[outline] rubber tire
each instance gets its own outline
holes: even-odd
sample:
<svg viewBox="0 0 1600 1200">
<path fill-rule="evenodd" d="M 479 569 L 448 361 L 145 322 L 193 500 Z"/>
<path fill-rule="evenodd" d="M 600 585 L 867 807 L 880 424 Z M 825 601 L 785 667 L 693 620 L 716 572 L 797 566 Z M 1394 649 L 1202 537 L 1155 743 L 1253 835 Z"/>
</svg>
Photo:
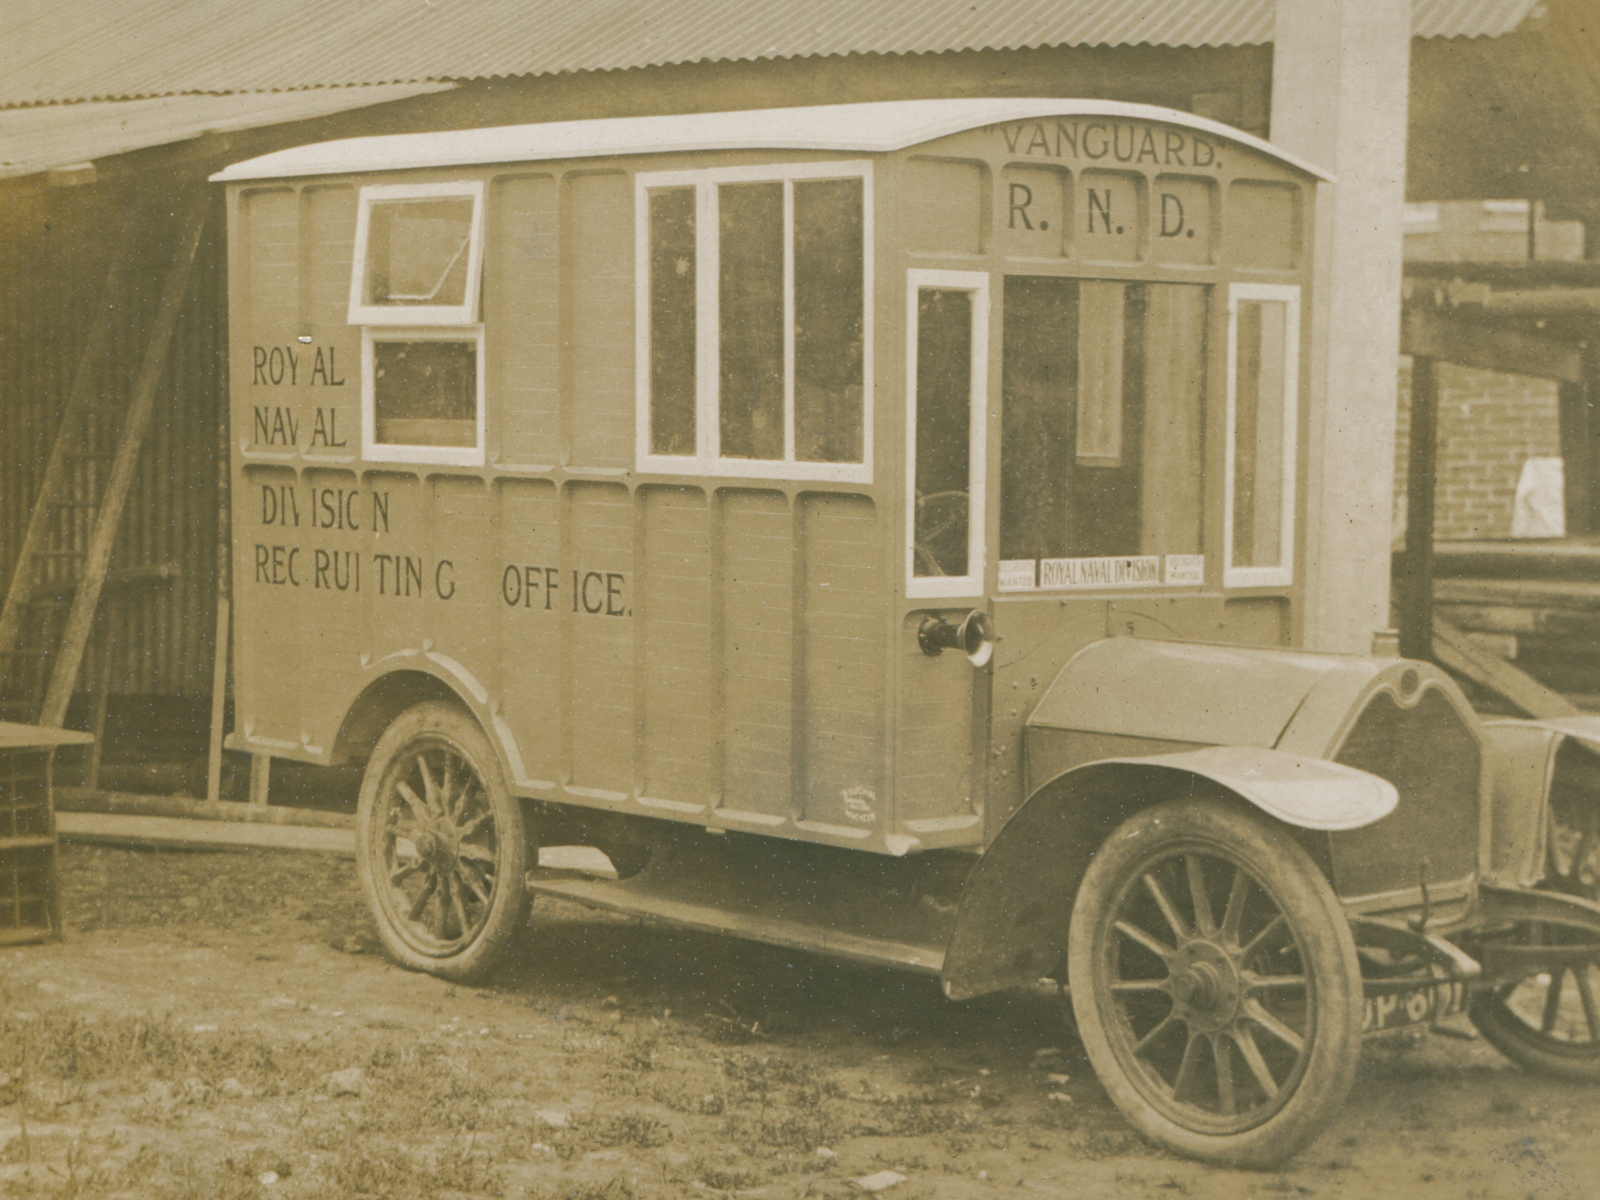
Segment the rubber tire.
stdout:
<svg viewBox="0 0 1600 1200">
<path fill-rule="evenodd" d="M 524 885 L 529 854 L 523 809 L 506 787 L 496 753 L 476 721 L 459 706 L 441 702 L 426 702 L 412 707 L 390 724 L 378 741 L 364 773 L 357 812 L 357 864 L 359 881 L 386 953 L 399 965 L 454 981 L 475 982 L 487 975 L 525 923 L 530 901 Z M 493 815 L 496 837 L 495 875 L 487 917 L 471 940 L 446 952 L 432 952 L 406 929 L 404 915 L 393 913 L 379 893 L 378 880 L 387 880 L 383 860 L 380 800 L 394 772 L 405 769 L 420 744 L 444 742 L 469 763 L 477 775 Z"/>
<path fill-rule="evenodd" d="M 1592 1048 L 1588 1053 L 1568 1054 L 1553 1052 L 1528 1036 L 1532 1031 L 1491 994 L 1485 993 L 1475 998 L 1468 1010 L 1469 1018 L 1486 1040 L 1509 1059 L 1525 1069 L 1539 1074 L 1585 1083 L 1600 1083 L 1600 1041 L 1588 1043 Z"/>
<path fill-rule="evenodd" d="M 1492 992 L 1481 992 L 1474 997 L 1468 1011 L 1469 1018 L 1485 1039 L 1505 1056 L 1528 1071 L 1584 1083 L 1600 1083 L 1600 1038 L 1586 1044 L 1589 1049 L 1575 1052 L 1564 1048 L 1574 1045 L 1543 1037 L 1514 1015 Z M 1597 831 L 1599 798 L 1586 794 L 1568 798 L 1568 804 L 1558 806 L 1555 796 L 1547 796 L 1547 852 L 1544 881 L 1539 887 L 1595 901 L 1600 899 L 1600 884 L 1583 880 L 1581 856 L 1593 868 L 1593 839 Z M 1564 870 L 1558 854 L 1559 828 L 1574 802 L 1578 805 L 1581 825 L 1579 840 Z"/>
<path fill-rule="evenodd" d="M 1141 811 L 1113 832 L 1096 854 L 1080 886 L 1069 926 L 1068 970 L 1073 1010 L 1086 1054 L 1115 1105 L 1145 1137 L 1177 1153 L 1207 1162 L 1258 1169 L 1277 1169 L 1323 1131 L 1341 1107 L 1352 1084 L 1360 1057 L 1363 1016 L 1362 980 L 1353 937 L 1341 907 L 1326 878 L 1288 832 L 1233 801 L 1221 798 L 1166 802 Z M 1182 840 L 1226 852 L 1247 865 L 1258 882 L 1269 891 L 1305 946 L 1305 965 L 1317 999 L 1310 1057 L 1292 1096 L 1260 1124 L 1238 1133 L 1222 1135 L 1186 1128 L 1155 1108 L 1125 1071 L 1108 1036 L 1093 977 L 1097 958 L 1094 934 L 1127 881 L 1164 848 Z"/>
</svg>

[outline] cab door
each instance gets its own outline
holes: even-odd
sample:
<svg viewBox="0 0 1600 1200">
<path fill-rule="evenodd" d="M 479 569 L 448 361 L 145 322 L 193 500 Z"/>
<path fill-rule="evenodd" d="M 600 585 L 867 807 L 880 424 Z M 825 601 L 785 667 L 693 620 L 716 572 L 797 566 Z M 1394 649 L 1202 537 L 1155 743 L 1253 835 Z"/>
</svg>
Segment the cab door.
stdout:
<svg viewBox="0 0 1600 1200">
<path fill-rule="evenodd" d="M 1128 634 L 1209 639 L 1220 602 L 1215 584 L 1207 591 L 1208 346 L 1213 318 L 1209 284 L 1019 272 L 1003 276 L 999 413 L 990 424 L 997 436 L 995 626 L 1002 639 L 993 672 L 996 782 L 991 824 L 1005 817 L 1025 796 L 1020 747 L 1022 727 L 1039 696 L 1071 655 L 1098 638 Z M 1127 748 L 1107 743 L 1091 756 L 1122 753 Z"/>
<path fill-rule="evenodd" d="M 969 611 L 989 608 L 986 503 L 991 275 L 986 272 L 909 270 L 906 279 L 906 395 L 903 560 L 904 596 L 896 646 L 898 658 L 895 739 L 895 825 L 906 847 L 978 843 L 983 833 L 988 690 L 986 673 L 958 652 L 927 653 L 919 635 L 930 622 L 959 622 Z"/>
</svg>

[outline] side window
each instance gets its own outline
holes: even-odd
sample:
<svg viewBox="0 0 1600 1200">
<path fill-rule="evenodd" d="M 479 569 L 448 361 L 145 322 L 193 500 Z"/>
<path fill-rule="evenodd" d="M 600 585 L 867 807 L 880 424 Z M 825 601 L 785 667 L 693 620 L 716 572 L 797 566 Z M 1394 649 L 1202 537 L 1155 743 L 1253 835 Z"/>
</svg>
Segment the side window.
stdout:
<svg viewBox="0 0 1600 1200">
<path fill-rule="evenodd" d="M 908 596 L 915 598 L 970 595 L 983 589 L 984 553 L 983 535 L 988 307 L 988 275 L 979 273 L 912 270 L 907 276 L 907 317 L 908 439 L 913 461 L 907 494 Z"/>
<path fill-rule="evenodd" d="M 481 180 L 444 184 L 372 186 L 361 189 L 348 315 L 351 324 L 462 325 L 476 323 L 482 258 L 483 188 Z"/>
<path fill-rule="evenodd" d="M 870 277 L 870 180 L 868 164 L 844 163 L 797 167 L 640 175 L 639 186 L 639 454 L 641 469 L 869 481 L 870 335 L 866 306 Z"/>
<path fill-rule="evenodd" d="M 477 180 L 456 183 L 365 187 L 361 191 L 349 304 L 349 321 L 363 326 L 362 419 L 364 457 L 375 460 L 480 465 L 484 460 L 484 339 L 478 313 L 482 259 L 483 185 Z"/>
<path fill-rule="evenodd" d="M 483 462 L 483 330 L 456 331 L 368 329 L 363 337 L 363 439 L 367 457 L 380 461 L 416 461 L 474 465 Z"/>
<path fill-rule="evenodd" d="M 1228 385 L 1225 535 L 1227 540 L 1225 580 L 1226 586 L 1276 586 L 1291 583 L 1295 486 L 1299 321 L 1299 289 L 1293 286 L 1236 284 L 1230 288 L 1228 322 Z"/>
</svg>

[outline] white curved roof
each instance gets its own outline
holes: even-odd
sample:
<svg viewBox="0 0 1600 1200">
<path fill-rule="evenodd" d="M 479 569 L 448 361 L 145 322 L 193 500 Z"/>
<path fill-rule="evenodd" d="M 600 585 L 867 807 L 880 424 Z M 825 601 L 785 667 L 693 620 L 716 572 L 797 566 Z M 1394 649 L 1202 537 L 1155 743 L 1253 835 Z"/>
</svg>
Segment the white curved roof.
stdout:
<svg viewBox="0 0 1600 1200">
<path fill-rule="evenodd" d="M 1065 116 L 1090 116 L 1175 123 L 1250 147 L 1327 181 L 1330 174 L 1238 129 L 1173 109 L 1111 101 L 989 98 L 979 99 L 918 100 L 560 122 L 345 139 L 287 149 L 231 165 L 211 177 L 215 182 L 701 150 L 818 150 L 851 153 L 879 153 L 902 149 L 961 131 L 1020 120 Z"/>
</svg>

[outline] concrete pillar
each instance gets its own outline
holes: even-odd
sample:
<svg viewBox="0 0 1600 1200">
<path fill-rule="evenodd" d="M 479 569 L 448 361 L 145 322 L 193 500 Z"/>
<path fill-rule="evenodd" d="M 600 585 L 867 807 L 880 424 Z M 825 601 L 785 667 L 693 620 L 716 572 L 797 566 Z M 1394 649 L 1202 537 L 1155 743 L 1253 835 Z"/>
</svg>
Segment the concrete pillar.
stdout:
<svg viewBox="0 0 1600 1200">
<path fill-rule="evenodd" d="M 1389 626 L 1390 557 L 1397 380 L 1411 5 L 1393 0 L 1276 0 L 1271 141 L 1335 173 L 1337 183 L 1320 185 L 1314 240 L 1320 288 L 1312 300 L 1306 530 L 1304 645 L 1311 649 L 1365 653 L 1375 630 Z"/>
</svg>

